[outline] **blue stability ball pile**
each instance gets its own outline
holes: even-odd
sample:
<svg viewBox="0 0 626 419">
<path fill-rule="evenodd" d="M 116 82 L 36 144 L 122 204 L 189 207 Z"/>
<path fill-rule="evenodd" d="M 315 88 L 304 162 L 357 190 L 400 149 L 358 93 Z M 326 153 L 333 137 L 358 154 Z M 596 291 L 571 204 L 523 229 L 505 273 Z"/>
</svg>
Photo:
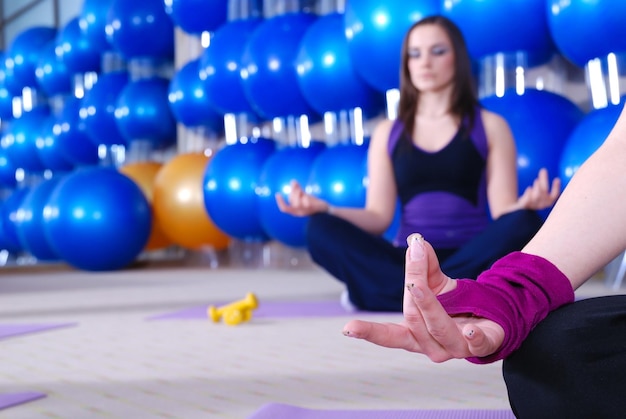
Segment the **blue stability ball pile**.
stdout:
<svg viewBox="0 0 626 419">
<path fill-rule="evenodd" d="M 217 111 L 223 114 L 228 113 L 238 114 L 242 113 L 251 114 L 255 113 L 245 95 L 240 74 L 243 67 L 242 57 L 250 37 L 263 19 L 258 18 L 249 18 L 230 21 L 221 26 L 213 35 L 210 46 L 204 50 L 200 58 L 199 71 L 207 99 Z"/>
<path fill-rule="evenodd" d="M 605 108 L 593 110 L 585 116 L 575 128 L 566 143 L 561 156 L 560 165 L 560 175 L 565 186 L 586 159 L 587 160 L 604 141 L 612 129 L 622 110 L 623 106 L 618 106 L 612 105 Z"/>
<path fill-rule="evenodd" d="M 50 243 L 61 259 L 78 269 L 94 271 L 113 270 L 123 268 L 135 260 L 148 241 L 152 224 L 151 207 L 141 189 L 131 179 L 112 168 L 90 167 L 77 170 L 60 181 L 50 197 L 44 219 L 44 231 Z"/>
<path fill-rule="evenodd" d="M 604 0 L 600 1 L 578 0 L 570 0 L 566 2 L 561 0 L 548 0 L 546 3 L 549 26 L 553 39 L 560 52 L 573 63 L 581 67 L 585 66 L 589 60 L 605 56 L 610 53 L 626 52 L 626 25 L 624 25 L 624 16 L 626 16 L 626 2 L 619 0 Z"/>
<path fill-rule="evenodd" d="M 230 236 L 244 241 L 265 241 L 269 239 L 262 226 L 259 216 L 259 207 L 257 193 L 262 168 L 266 161 L 275 152 L 275 141 L 266 139 L 252 139 L 248 142 L 229 145 L 219 150 L 207 165 L 203 183 L 205 208 L 216 226 Z"/>
<path fill-rule="evenodd" d="M 204 88 L 199 73 L 199 58 L 188 62 L 179 69 L 169 84 L 168 95 L 169 104 L 175 119 L 179 122 L 187 127 L 205 127 L 215 132 L 221 132 L 223 129 L 223 116 L 215 111 Z"/>
<path fill-rule="evenodd" d="M 245 94 L 256 113 L 265 119 L 295 115 L 314 115 L 315 113 L 305 100 L 299 88 L 298 84 L 295 64 L 301 40 L 309 26 L 315 21 L 316 16 L 308 13 L 287 13 L 264 20 L 251 35 L 243 55 L 242 81 Z"/>
<path fill-rule="evenodd" d="M 275 194 L 280 192 L 287 201 L 290 190 L 291 181 L 296 180 L 302 187 L 306 187 L 312 166 L 317 156 L 325 149 L 325 145 L 321 143 L 314 143 L 307 148 L 299 147 L 287 147 L 277 151 L 267 159 L 261 172 L 258 191 L 259 199 L 259 214 L 263 228 L 270 237 L 288 246 L 295 247 L 306 247 L 306 229 L 307 217 L 295 217 L 281 212 L 276 203 Z"/>
<path fill-rule="evenodd" d="M 398 88 L 401 48 L 402 41 L 408 28 L 415 22 L 429 15 L 438 14 L 440 10 L 441 0 L 422 0 L 383 2 L 379 0 L 349 0 L 346 5 L 346 9 L 344 17 L 345 33 L 351 58 L 356 71 L 369 85 L 382 92 L 392 89 Z"/>
<path fill-rule="evenodd" d="M 307 101 L 317 113 L 334 112 L 360 107 L 366 115 L 374 115 L 384 107 L 384 96 L 365 83 L 363 79 L 355 72 L 349 53 L 344 31 L 344 21 L 343 14 L 337 13 L 332 13 L 321 17 L 309 27 L 302 40 L 296 63 L 300 88 Z"/>
<path fill-rule="evenodd" d="M 518 175 L 520 192 L 532 184 L 540 169 L 545 167 L 548 171 L 550 177 L 558 176 L 561 154 L 565 143 L 576 126 L 585 114 L 570 100 L 560 95 L 546 91 L 527 89 L 523 95 L 518 95 L 513 88 L 506 91 L 502 99 L 494 96 L 483 99 L 482 103 L 486 108 L 502 115 L 509 123 L 516 143 L 518 156 Z"/>
<path fill-rule="evenodd" d="M 309 182 L 310 192 L 336 206 L 361 207 L 365 205 L 366 188 L 365 183 L 367 176 L 367 146 L 361 146 L 350 144 L 341 144 L 328 148 L 319 154 L 312 165 Z"/>
<path fill-rule="evenodd" d="M 57 260 L 58 256 L 54 249 L 53 249 L 44 233 L 44 212 L 51 195 L 59 181 L 59 177 L 54 177 L 40 183 L 32 188 L 25 196 L 19 208 L 16 224 L 16 230 L 22 248 L 39 260 Z"/>
<path fill-rule="evenodd" d="M 442 13 L 455 22 L 464 34 L 469 52 L 474 59 L 478 59 L 498 53 L 512 53 L 523 51 L 528 53 L 533 64 L 537 64 L 545 62 L 553 55 L 554 49 L 549 30 L 545 10 L 545 0 L 460 0 L 452 2 L 443 2 Z"/>
</svg>

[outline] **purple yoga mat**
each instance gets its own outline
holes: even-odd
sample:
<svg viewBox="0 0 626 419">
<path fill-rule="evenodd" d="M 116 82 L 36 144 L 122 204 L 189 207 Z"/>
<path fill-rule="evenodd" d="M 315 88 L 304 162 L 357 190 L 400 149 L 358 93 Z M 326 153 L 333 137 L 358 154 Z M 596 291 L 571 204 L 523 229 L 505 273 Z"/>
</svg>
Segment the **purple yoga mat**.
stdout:
<svg viewBox="0 0 626 419">
<path fill-rule="evenodd" d="M 47 396 L 43 393 L 33 392 L 23 392 L 21 393 L 12 393 L 0 394 L 0 410 L 39 399 Z"/>
<path fill-rule="evenodd" d="M 253 311 L 253 318 L 260 318 L 299 317 L 320 317 L 343 316 L 351 316 L 369 314 L 381 314 L 370 312 L 350 312 L 344 309 L 338 301 L 304 301 L 302 302 L 274 302 L 260 303 L 258 308 Z M 153 316 L 149 317 L 148 320 L 199 319 L 207 319 L 207 310 L 209 305 L 206 305 Z M 222 303 L 218 304 L 212 304 L 218 307 L 229 303 Z"/>
<path fill-rule="evenodd" d="M 40 323 L 38 324 L 0 324 L 0 340 L 21 335 L 44 331 L 60 328 L 70 327 L 75 325 L 78 323 Z"/>
<path fill-rule="evenodd" d="M 470 409 L 466 410 L 324 410 L 308 409 L 290 405 L 277 403 L 271 403 L 263 406 L 247 419 L 291 419 L 295 418 L 302 419 L 516 419 L 510 410 L 474 410 Z"/>
</svg>

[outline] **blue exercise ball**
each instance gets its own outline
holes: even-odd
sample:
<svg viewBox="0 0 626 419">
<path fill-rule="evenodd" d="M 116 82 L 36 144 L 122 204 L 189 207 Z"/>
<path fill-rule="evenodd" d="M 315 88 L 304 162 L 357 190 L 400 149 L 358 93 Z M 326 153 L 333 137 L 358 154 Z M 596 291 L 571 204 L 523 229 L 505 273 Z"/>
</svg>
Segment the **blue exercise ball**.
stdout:
<svg viewBox="0 0 626 419">
<path fill-rule="evenodd" d="M 146 245 L 151 231 L 152 221 L 151 207 L 143 192 L 135 182 L 113 168 L 97 167 L 81 168 L 66 176 L 58 183 L 49 199 L 43 222 L 46 237 L 59 257 L 76 268 L 91 271 L 104 271 L 125 268 L 134 261 Z"/>
<path fill-rule="evenodd" d="M 41 51 L 49 42 L 54 40 L 57 34 L 56 28 L 43 26 L 33 26 L 19 33 L 14 39 L 10 45 L 6 53 L 5 63 L 6 67 L 6 88 L 14 95 L 21 95 L 23 87 L 30 87 L 34 88 L 38 87 L 35 71 L 40 57 Z"/>
<path fill-rule="evenodd" d="M 129 82 L 129 74 L 125 71 L 115 71 L 100 74 L 97 81 L 86 93 L 80 104 L 80 118 L 84 124 L 86 133 L 91 140 L 96 145 L 126 145 L 127 141 L 118 127 L 116 120 L 115 113 L 117 106 L 117 102 L 119 97 Z"/>
<path fill-rule="evenodd" d="M 139 58 L 148 58 L 170 60 L 174 58 L 174 26 L 172 21 L 165 11 L 163 0 L 142 0 L 138 1 L 114 0 L 107 16 L 106 33 L 114 51 L 118 52 L 124 59 L 129 60 Z"/>
<path fill-rule="evenodd" d="M 27 112 L 23 113 L 21 117 L 13 120 L 8 128 L 4 131 L 0 144 L 5 150 L 10 161 L 17 167 L 29 172 L 40 172 L 46 169 L 39 157 L 36 143 L 46 119 L 49 115 L 49 108 L 41 106 Z"/>
<path fill-rule="evenodd" d="M 336 206 L 361 207 L 365 206 L 367 173 L 367 153 L 368 147 L 351 144 L 339 144 L 327 148 L 317 156 L 311 168 L 308 184 L 312 194 L 321 198 Z"/>
<path fill-rule="evenodd" d="M 48 96 L 67 95 L 72 93 L 73 81 L 70 73 L 64 61 L 56 54 L 56 40 L 51 41 L 42 48 L 40 57 L 35 70 L 36 77 L 39 88 Z"/>
<path fill-rule="evenodd" d="M 9 159 L 6 152 L 4 148 L 0 147 L 0 190 L 5 189 L 11 189 L 15 188 L 17 184 L 16 177 L 15 177 L 17 168 Z"/>
<path fill-rule="evenodd" d="M 546 0 L 547 17 L 552 37 L 560 53 L 577 66 L 584 67 L 590 60 L 605 56 L 610 53 L 626 53 L 626 25 L 624 25 L 624 16 L 626 16 L 626 2 L 619 0 L 570 0 L 566 2 L 561 0 Z"/>
<path fill-rule="evenodd" d="M 344 29 L 344 15 L 339 13 L 332 13 L 321 17 L 309 27 L 302 40 L 296 62 L 299 86 L 305 98 L 317 113 L 337 112 L 360 107 L 364 114 L 372 116 L 384 109 L 385 101 L 384 95 L 368 85 L 356 72 L 350 56 Z"/>
<path fill-rule="evenodd" d="M 54 178 L 44 180 L 32 187 L 24 197 L 18 209 L 16 223 L 16 230 L 19 241 L 23 249 L 39 260 L 46 261 L 51 261 L 58 260 L 59 256 L 50 244 L 44 232 L 43 220 L 47 205 L 51 195 L 59 181 L 60 177 L 52 177 Z"/>
<path fill-rule="evenodd" d="M 243 68 L 242 62 L 244 50 L 251 35 L 263 20 L 259 18 L 251 18 L 247 19 L 239 19 L 228 22 L 221 26 L 213 35 L 210 46 L 203 51 L 200 57 L 199 72 L 207 99 L 217 111 L 223 114 L 229 113 L 238 114 L 244 113 L 255 116 L 255 112 L 244 93 L 243 84 L 240 73 Z"/>
<path fill-rule="evenodd" d="M 578 106 L 568 99 L 558 94 L 546 91 L 531 89 L 527 89 L 523 95 L 518 95 L 513 87 L 505 92 L 503 97 L 491 96 L 482 100 L 482 104 L 486 108 L 503 116 L 509 124 L 516 142 L 519 189 L 520 194 L 526 187 L 531 185 L 541 168 L 546 168 L 552 178 L 558 176 L 561 155 L 566 142 L 572 132 L 584 115 Z"/>
<path fill-rule="evenodd" d="M 69 20 L 60 31 L 56 39 L 56 51 L 57 55 L 64 63 L 66 67 L 71 74 L 79 74 L 87 72 L 99 72 L 101 68 L 101 55 L 102 51 L 92 44 L 89 38 L 85 36 L 80 27 L 80 18 L 76 17 Z"/>
<path fill-rule="evenodd" d="M 588 113 L 584 117 L 575 128 L 567 140 L 560 159 L 560 175 L 564 185 L 567 185 L 574 174 L 587 159 L 600 147 L 611 131 L 623 109 L 623 105 L 611 105 L 605 108 L 593 110 Z"/>
<path fill-rule="evenodd" d="M 83 100 L 71 96 L 64 99 L 64 104 L 62 109 L 59 114 L 54 116 L 54 122 L 51 129 L 55 148 L 59 149 L 61 155 L 71 164 L 75 166 L 87 166 L 99 163 L 98 144 L 93 141 L 87 132 L 87 125 L 81 117 L 82 108 L 81 108 Z"/>
<path fill-rule="evenodd" d="M 228 2 L 224 0 L 163 0 L 166 12 L 171 18 L 176 26 L 180 27 L 185 32 L 191 34 L 200 34 L 203 32 L 212 32 L 217 30 L 220 26 L 226 22 L 228 11 Z"/>
<path fill-rule="evenodd" d="M 223 132 L 223 115 L 217 112 L 213 107 L 210 101 L 199 74 L 199 58 L 188 62 L 179 69 L 170 82 L 168 90 L 168 99 L 169 105 L 175 119 L 180 123 L 187 127 L 205 127 L 215 132 Z"/>
<path fill-rule="evenodd" d="M 241 72 L 244 92 L 256 113 L 267 120 L 279 117 L 306 115 L 314 116 L 315 112 L 306 101 L 299 88 L 297 79 L 296 60 L 301 40 L 309 26 L 317 19 L 313 14 L 297 12 L 278 15 L 263 21 L 253 32 L 244 51 L 242 60 L 243 68 Z"/>
<path fill-rule="evenodd" d="M 24 199 L 30 191 L 30 188 L 26 187 L 20 187 L 13 190 L 10 194 L 2 203 L 0 207 L 0 215 L 2 231 L 0 233 L 5 249 L 12 253 L 18 253 L 23 251 L 24 249 L 20 241 L 17 231 L 17 222 L 19 209 Z"/>
<path fill-rule="evenodd" d="M 324 143 L 314 142 L 308 147 L 286 147 L 278 150 L 266 160 L 263 166 L 259 180 L 259 187 L 257 191 L 259 202 L 259 215 L 263 228 L 268 236 L 290 247 L 302 248 L 306 246 L 306 224 L 309 217 L 297 217 L 283 213 L 279 210 L 275 200 L 275 193 L 281 193 L 286 200 L 289 194 L 291 181 L 296 179 L 304 188 L 308 183 L 311 169 L 316 158 L 325 148 Z"/>
<path fill-rule="evenodd" d="M 62 149 L 56 133 L 60 128 L 57 123 L 59 118 L 55 115 L 50 115 L 45 118 L 38 134 L 36 144 L 38 156 L 45 169 L 55 172 L 66 172 L 72 170 L 74 165 L 65 155 L 65 150 Z"/>
<path fill-rule="evenodd" d="M 427 16 L 440 13 L 440 0 L 423 0 L 384 2 L 377 0 L 348 0 L 345 11 L 344 18 L 345 33 L 351 59 L 355 70 L 369 85 L 381 92 L 399 87 L 399 71 L 401 60 L 401 50 L 402 42 L 406 32 L 413 23 Z"/>
<path fill-rule="evenodd" d="M 82 8 L 79 14 L 80 24 L 81 29 L 88 42 L 96 49 L 100 51 L 106 51 L 112 49 L 108 40 L 106 32 L 107 17 L 114 0 L 83 0 Z"/>
<path fill-rule="evenodd" d="M 4 52 L 0 52 L 0 120 L 5 121 L 10 121 L 13 117 L 13 100 L 14 96 L 6 86 L 6 79 L 7 75 L 6 70 L 6 63 L 5 59 L 6 55 Z"/>
<path fill-rule="evenodd" d="M 205 207 L 210 217 L 218 228 L 231 237 L 246 241 L 265 241 L 270 240 L 262 226 L 259 216 L 259 205 L 256 193 L 263 166 L 267 160 L 275 152 L 275 141 L 261 138 L 251 139 L 244 143 L 240 142 L 223 147 L 215 154 L 207 166 L 203 179 L 204 201 Z"/>
<path fill-rule="evenodd" d="M 507 53 L 526 52 L 533 57 L 531 61 L 535 64 L 546 61 L 554 54 L 554 45 L 551 38 L 545 10 L 545 0 L 458 0 L 453 2 L 443 2 L 442 13 L 456 23 L 464 34 L 470 55 L 477 60 L 498 53 Z"/>
<path fill-rule="evenodd" d="M 174 143 L 176 136 L 176 121 L 169 106 L 168 97 L 169 80 L 157 76 L 149 78 L 139 79 L 128 83 L 119 94 L 114 115 L 118 129 L 129 145 L 131 141 L 138 140 L 149 141 L 154 149 L 165 147 Z"/>
</svg>

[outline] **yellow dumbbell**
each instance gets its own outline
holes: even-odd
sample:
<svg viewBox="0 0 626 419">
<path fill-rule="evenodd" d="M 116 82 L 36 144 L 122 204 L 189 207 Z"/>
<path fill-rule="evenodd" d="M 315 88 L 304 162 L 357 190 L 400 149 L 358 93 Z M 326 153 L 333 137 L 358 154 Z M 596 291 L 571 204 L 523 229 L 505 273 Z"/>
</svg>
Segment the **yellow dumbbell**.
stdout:
<svg viewBox="0 0 626 419">
<path fill-rule="evenodd" d="M 252 317 L 252 311 L 258 307 L 258 301 L 256 297 L 253 293 L 248 293 L 245 298 L 220 307 L 210 306 L 207 311 L 208 317 L 217 323 L 222 319 L 228 325 L 235 325 L 249 321 Z"/>
</svg>

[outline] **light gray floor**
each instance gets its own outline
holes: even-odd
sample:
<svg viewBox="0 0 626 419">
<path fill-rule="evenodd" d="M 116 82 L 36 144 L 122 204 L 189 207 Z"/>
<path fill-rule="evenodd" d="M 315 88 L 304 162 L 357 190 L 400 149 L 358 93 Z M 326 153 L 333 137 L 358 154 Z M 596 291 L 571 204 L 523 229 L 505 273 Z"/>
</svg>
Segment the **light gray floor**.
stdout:
<svg viewBox="0 0 626 419">
<path fill-rule="evenodd" d="M 35 391 L 46 393 L 47 398 L 1 411 L 0 418 L 246 418 L 266 403 L 279 402 L 320 409 L 507 409 L 508 405 L 499 364 L 476 366 L 461 360 L 435 365 L 419 355 L 382 348 L 344 337 L 340 329 L 350 317 L 253 319 L 249 322 L 233 327 L 203 319 L 189 320 L 145 321 L 149 316 L 221 301 L 239 300 L 248 292 L 255 292 L 261 304 L 274 301 L 321 301 L 338 300 L 342 287 L 325 273 L 301 260 L 294 267 L 246 268 L 223 267 L 211 268 L 209 264 L 195 263 L 191 266 L 152 266 L 110 273 L 90 273 L 64 269 L 0 269 L 0 323 L 77 322 L 77 326 L 0 340 L 0 393 Z M 607 289 L 601 280 L 592 280 L 578 292 L 584 296 L 618 293 Z M 371 317 L 384 321 L 397 321 L 400 315 L 378 315 Z"/>
</svg>

